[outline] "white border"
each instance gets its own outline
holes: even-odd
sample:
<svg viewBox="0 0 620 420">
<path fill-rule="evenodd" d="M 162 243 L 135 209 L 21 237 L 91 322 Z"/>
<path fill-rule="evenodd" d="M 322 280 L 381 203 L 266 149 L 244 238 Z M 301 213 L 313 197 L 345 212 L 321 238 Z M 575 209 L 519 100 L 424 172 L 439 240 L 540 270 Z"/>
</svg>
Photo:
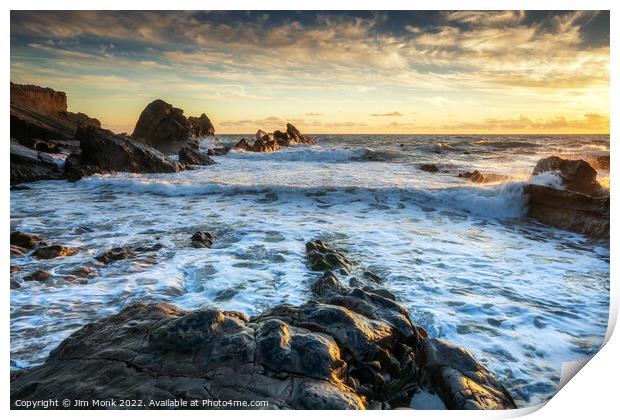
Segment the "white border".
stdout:
<svg viewBox="0 0 620 420">
<path fill-rule="evenodd" d="M 9 186 L 9 121 L 8 117 L 10 66 L 10 9 L 21 10 L 31 9 L 36 10 L 54 9 L 69 10 L 99 9 L 116 10 L 158 9 L 165 10 L 244 10 L 248 9 L 267 10 L 340 10 L 344 9 L 361 10 L 461 10 L 474 9 L 579 10 L 611 10 L 611 86 L 617 85 L 618 67 L 617 47 L 619 2 L 595 0 L 581 1 L 515 0 L 495 1 L 473 0 L 468 1 L 440 0 L 416 3 L 404 1 L 386 0 L 377 1 L 359 0 L 354 3 L 335 0 L 316 0 L 312 2 L 273 0 L 254 1 L 230 0 L 205 1 L 181 0 L 162 2 L 129 0 L 88 1 L 68 0 L 55 2 L 26 0 L 16 1 L 10 0 L 5 3 L 2 18 L 3 38 L 2 71 L 5 75 L 2 85 L 4 116 L 0 121 L 4 135 L 5 152 L 0 155 L 5 192 L 2 199 L 2 235 L 7 249 L 10 225 Z M 391 417 L 440 418 L 467 418 L 514 417 L 531 413 L 533 419 L 563 418 L 604 419 L 617 416 L 620 343 L 617 337 L 612 336 L 618 312 L 618 292 L 616 262 L 616 251 L 618 225 L 612 216 L 611 233 L 612 237 L 610 322 L 606 338 L 607 344 L 583 369 L 575 379 L 569 381 L 557 395 L 548 402 L 543 410 L 537 411 L 541 406 L 502 412 L 413 412 L 406 410 L 389 412 Z M 10 415 L 16 418 L 29 418 L 37 416 L 53 419 L 79 418 L 85 415 L 94 418 L 105 418 L 111 414 L 123 418 L 167 418 L 171 413 L 165 411 L 111 412 L 51 411 L 40 413 L 12 411 Z M 220 412 L 184 411 L 180 416 L 240 418 L 251 416 L 255 418 L 294 416 L 298 418 L 308 418 L 316 416 L 310 411 L 255 412 L 226 411 Z M 619 175 L 616 149 L 613 138 L 618 129 L 618 96 L 612 88 L 610 109 L 612 145 L 611 150 L 613 164 L 611 170 L 612 190 Z M 4 285 L 6 292 L 3 320 L 2 339 L 5 345 L 5 361 L 9 358 L 10 351 L 9 330 L 9 318 L 10 302 L 8 284 Z M 4 410 L 9 411 L 9 365 L 5 362 L 2 366 L 5 380 L 2 387 L 2 402 Z M 375 418 L 385 415 L 378 412 L 353 413 L 325 412 L 319 416 L 366 416 Z M 5 273 L 9 272 L 9 259 L 4 257 L 0 269 Z M 612 214 L 620 214 L 616 200 L 612 198 L 611 205 Z M 577 362 L 568 368 L 573 369 L 573 374 L 581 368 L 582 363 Z"/>
</svg>

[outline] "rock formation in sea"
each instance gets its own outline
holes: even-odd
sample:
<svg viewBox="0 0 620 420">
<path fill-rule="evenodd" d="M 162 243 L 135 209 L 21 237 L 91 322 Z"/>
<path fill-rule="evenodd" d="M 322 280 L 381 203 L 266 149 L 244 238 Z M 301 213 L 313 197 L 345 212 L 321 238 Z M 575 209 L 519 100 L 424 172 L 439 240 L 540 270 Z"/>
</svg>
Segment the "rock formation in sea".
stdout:
<svg viewBox="0 0 620 420">
<path fill-rule="evenodd" d="M 190 142 L 179 149 L 178 155 L 180 163 L 191 166 L 198 165 L 211 165 L 217 163 L 206 153 L 200 152 L 198 142 Z"/>
<path fill-rule="evenodd" d="M 259 129 L 256 134 L 256 141 L 251 145 L 249 140 L 242 138 L 237 144 L 233 146 L 233 149 L 251 152 L 274 152 L 280 150 L 281 147 L 288 147 L 301 144 L 315 144 L 316 140 L 304 135 L 295 127 L 291 124 L 287 122 L 287 130 L 284 132 L 277 130 L 273 133 L 268 133 Z"/>
<path fill-rule="evenodd" d="M 528 196 L 528 216 L 550 226 L 583 234 L 599 239 L 609 239 L 610 231 L 610 210 L 609 191 L 601 186 L 596 179 L 597 173 L 588 163 L 582 160 L 568 160 L 554 156 L 539 160 L 531 175 L 539 175 L 545 172 L 552 172 L 558 174 L 565 189 L 558 189 L 543 185 L 529 184 L 524 187 L 524 191 Z"/>
<path fill-rule="evenodd" d="M 132 137 L 149 145 L 165 153 L 176 153 L 190 137 L 201 137 L 214 134 L 214 128 L 210 120 L 204 113 L 199 117 L 191 117 L 187 118 L 183 115 L 184 111 L 160 99 L 157 99 L 146 106 L 140 115 L 133 132 Z"/>
<path fill-rule="evenodd" d="M 65 171 L 69 179 L 75 180 L 88 175 L 117 171 L 143 173 L 156 173 L 177 172 L 183 169 L 183 165 L 170 159 L 157 150 L 131 138 L 114 134 L 110 131 L 93 127 L 82 127 L 78 129 L 76 136 L 80 142 L 81 154 L 69 156 L 65 162 Z"/>
<path fill-rule="evenodd" d="M 115 315 L 85 326 L 63 341 L 42 365 L 14 373 L 11 379 L 11 400 L 13 407 L 16 400 L 73 399 L 91 398 L 140 400 L 145 403 L 170 399 L 197 400 L 268 401 L 269 408 L 320 409 L 377 409 L 409 407 L 412 396 L 419 391 L 434 393 L 449 409 L 505 409 L 516 408 L 512 398 L 491 372 L 466 351 L 441 340 L 430 338 L 424 329 L 412 323 L 407 310 L 398 303 L 390 292 L 376 285 L 362 285 L 359 280 L 350 279 L 351 286 L 345 286 L 331 271 L 325 271 L 311 286 L 316 299 L 301 305 L 280 304 L 250 319 L 243 313 L 212 308 L 187 311 L 166 303 L 133 303 Z M 309 262 L 323 261 L 321 267 L 339 268 L 346 257 L 318 240 L 307 244 Z"/>
</svg>

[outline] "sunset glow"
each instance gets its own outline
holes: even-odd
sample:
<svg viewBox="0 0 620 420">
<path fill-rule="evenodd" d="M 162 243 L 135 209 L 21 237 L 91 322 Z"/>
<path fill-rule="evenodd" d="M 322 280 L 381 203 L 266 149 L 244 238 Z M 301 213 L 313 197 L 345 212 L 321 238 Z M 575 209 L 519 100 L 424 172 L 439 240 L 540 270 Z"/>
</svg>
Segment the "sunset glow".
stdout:
<svg viewBox="0 0 620 420">
<path fill-rule="evenodd" d="M 118 132 L 131 132 L 143 107 L 158 97 L 185 110 L 186 115 L 208 114 L 218 133 L 253 133 L 259 128 L 269 131 L 282 128 L 288 120 L 308 133 L 609 133 L 609 12 L 474 12 L 144 12 L 31 12 L 11 13 L 11 81 L 46 86 L 67 92 L 70 110 L 78 110 L 100 119 L 104 126 Z"/>
</svg>

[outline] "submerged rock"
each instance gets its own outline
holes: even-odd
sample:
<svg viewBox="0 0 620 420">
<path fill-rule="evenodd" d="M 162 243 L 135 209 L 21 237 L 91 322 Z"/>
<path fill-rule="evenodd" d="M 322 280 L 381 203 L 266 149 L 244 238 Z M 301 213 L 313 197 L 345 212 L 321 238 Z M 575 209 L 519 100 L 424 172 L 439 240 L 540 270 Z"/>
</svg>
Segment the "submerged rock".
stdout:
<svg viewBox="0 0 620 420">
<path fill-rule="evenodd" d="M 30 234 L 18 231 L 13 231 L 10 235 L 10 241 L 11 245 L 15 245 L 27 249 L 31 249 L 35 247 L 38 243 L 42 242 L 42 238 L 38 235 Z"/>
<path fill-rule="evenodd" d="M 72 256 L 78 254 L 78 249 L 59 245 L 51 245 L 47 246 L 42 246 L 36 249 L 31 255 L 39 259 L 51 259 L 59 257 Z"/>
<path fill-rule="evenodd" d="M 197 231 L 192 235 L 191 239 L 191 243 L 194 248 L 209 248 L 213 245 L 214 235 L 209 232 Z"/>
<path fill-rule="evenodd" d="M 150 246 L 140 245 L 115 247 L 96 256 L 94 259 L 104 264 L 109 264 L 115 261 L 136 257 L 144 253 L 154 252 L 164 248 L 163 244 L 158 243 Z"/>
<path fill-rule="evenodd" d="M 44 270 L 38 270 L 34 272 L 26 275 L 23 278 L 24 281 L 44 281 L 48 280 L 50 276 L 49 272 L 48 272 Z"/>
<path fill-rule="evenodd" d="M 439 170 L 436 165 L 432 164 L 423 164 L 420 166 L 420 170 L 433 173 L 438 172 Z"/>
<path fill-rule="evenodd" d="M 311 269 L 316 271 L 339 270 L 344 273 L 350 273 L 353 264 L 341 253 L 335 250 L 328 248 L 326 244 L 319 240 L 315 240 L 306 243 L 306 253 Z"/>
<path fill-rule="evenodd" d="M 600 185 L 596 179 L 597 175 L 596 171 L 585 160 L 573 160 L 563 159 L 557 156 L 552 156 L 547 158 L 539 160 L 534 169 L 531 175 L 538 175 L 545 172 L 554 172 L 558 173 L 563 183 L 565 189 L 592 196 L 598 196 L 604 194 Z"/>
<path fill-rule="evenodd" d="M 117 171 L 139 173 L 160 173 L 177 172 L 183 169 L 183 165 L 171 160 L 155 149 L 133 139 L 115 134 L 108 130 L 98 129 L 90 127 L 80 127 L 76 135 L 80 141 L 81 151 L 81 156 L 71 156 L 67 159 L 65 170 L 70 178 L 74 180 L 93 173 L 110 172 Z"/>
</svg>

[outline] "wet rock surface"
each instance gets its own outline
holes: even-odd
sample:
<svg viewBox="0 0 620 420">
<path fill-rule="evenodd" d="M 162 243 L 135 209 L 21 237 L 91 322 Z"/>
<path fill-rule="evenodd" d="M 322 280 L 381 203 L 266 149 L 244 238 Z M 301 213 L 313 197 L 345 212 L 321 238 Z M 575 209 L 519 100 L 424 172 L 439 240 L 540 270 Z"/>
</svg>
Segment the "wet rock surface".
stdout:
<svg viewBox="0 0 620 420">
<path fill-rule="evenodd" d="M 547 186 L 530 184 L 523 187 L 523 191 L 528 197 L 528 216 L 550 226 L 583 234 L 599 239 L 609 239 L 610 233 L 610 197 L 593 197 L 568 190 L 560 190 Z"/>
<path fill-rule="evenodd" d="M 32 256 L 39 259 L 51 259 L 59 257 L 63 257 L 75 255 L 78 253 L 78 250 L 79 249 L 60 245 L 54 244 L 53 245 L 43 246 L 39 247 L 33 251 Z"/>
<path fill-rule="evenodd" d="M 268 133 L 262 130 L 258 130 L 256 134 L 256 139 L 252 145 L 249 140 L 242 138 L 232 149 L 253 152 L 275 152 L 281 149 L 281 147 L 288 147 L 301 144 L 315 144 L 316 140 L 304 135 L 296 128 L 291 124 L 287 122 L 287 129 L 285 133 L 277 129 L 274 133 Z"/>
<path fill-rule="evenodd" d="M 188 145 L 181 148 L 178 153 L 179 157 L 179 162 L 186 165 L 211 165 L 217 163 L 206 153 L 200 152 L 197 146 L 192 145 Z"/>
<path fill-rule="evenodd" d="M 128 137 L 117 135 L 108 130 L 99 129 L 90 127 L 79 127 L 76 137 L 80 140 L 81 156 L 70 156 L 65 166 L 65 170 L 70 178 L 74 180 L 93 173 L 111 172 L 116 171 L 140 173 L 161 173 L 176 172 L 183 169 L 183 165 L 171 160 L 155 149 Z"/>
<path fill-rule="evenodd" d="M 485 183 L 500 182 L 505 181 L 510 179 L 510 177 L 502 175 L 496 174 L 484 174 L 477 170 L 470 171 L 459 173 L 458 176 L 460 178 L 466 178 L 475 183 Z"/>
<path fill-rule="evenodd" d="M 590 164 L 583 160 L 573 160 L 563 159 L 557 156 L 553 156 L 539 160 L 534 169 L 531 175 L 538 175 L 545 172 L 554 172 L 558 173 L 563 183 L 566 190 L 572 191 L 587 195 L 594 196 L 603 195 L 604 193 L 596 179 L 597 175 L 596 171 Z"/>
<path fill-rule="evenodd" d="M 130 258 L 134 258 L 146 253 L 154 252 L 164 248 L 163 244 L 158 243 L 153 245 L 132 245 L 115 247 L 96 256 L 95 259 L 99 262 L 107 265 L 113 262 Z"/>
<path fill-rule="evenodd" d="M 11 185 L 27 182 L 52 179 L 63 179 L 63 172 L 55 163 L 45 158 L 44 152 L 40 152 L 23 146 L 18 144 L 10 144 L 10 181 Z"/>
<path fill-rule="evenodd" d="M 27 249 L 31 249 L 35 247 L 38 243 L 42 242 L 42 238 L 38 235 L 30 234 L 19 231 L 13 231 L 10 235 L 10 241 L 11 245 L 15 245 Z"/>
<path fill-rule="evenodd" d="M 558 189 L 543 185 L 527 184 L 522 191 L 528 196 L 528 216 L 540 222 L 557 228 L 584 234 L 596 239 L 608 240 L 610 236 L 610 203 L 609 190 L 604 189 L 597 181 L 597 173 L 588 163 L 582 160 L 567 160 L 554 156 L 539 160 L 531 175 L 538 175 L 545 172 L 555 172 L 559 175 L 566 189 Z"/>
<path fill-rule="evenodd" d="M 306 243 L 306 254 L 310 268 L 315 271 L 339 270 L 344 274 L 349 273 L 352 267 L 352 264 L 345 255 L 338 251 L 328 248 L 326 244 L 320 240 L 316 240 Z"/>
<path fill-rule="evenodd" d="M 438 172 L 439 170 L 436 165 L 432 164 L 423 164 L 420 166 L 420 170 L 433 173 Z"/>
<path fill-rule="evenodd" d="M 406 309 L 371 286 L 367 288 L 344 286 L 332 272 L 326 272 L 310 286 L 318 299 L 301 305 L 280 304 L 250 319 L 243 313 L 208 308 L 188 312 L 164 303 L 133 303 L 118 314 L 85 326 L 66 339 L 53 351 L 43 365 L 17 373 L 11 377 L 11 402 L 52 398 L 138 399 L 147 402 L 168 399 L 209 399 L 270 402 L 268 408 L 323 409 L 408 408 L 412 394 L 422 390 L 437 394 L 448 408 L 469 409 L 494 409 L 515 408 L 512 399 L 491 373 L 464 350 L 427 337 L 426 332 L 412 323 Z M 312 241 L 308 254 L 319 248 L 321 254 L 334 253 L 322 241 Z"/>
<path fill-rule="evenodd" d="M 191 240 L 191 245 L 195 248 L 209 248 L 213 245 L 214 237 L 213 233 L 202 231 L 197 231 L 192 235 Z"/>
</svg>

